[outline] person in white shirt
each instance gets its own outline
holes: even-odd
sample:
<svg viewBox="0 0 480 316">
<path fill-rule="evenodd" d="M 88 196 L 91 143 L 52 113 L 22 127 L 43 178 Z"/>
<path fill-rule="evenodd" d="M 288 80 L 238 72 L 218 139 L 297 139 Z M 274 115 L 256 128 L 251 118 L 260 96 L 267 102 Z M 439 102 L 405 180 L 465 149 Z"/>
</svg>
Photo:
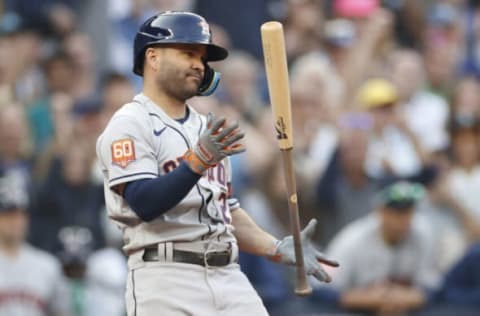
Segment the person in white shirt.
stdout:
<svg viewBox="0 0 480 316">
<path fill-rule="evenodd" d="M 16 179 L 11 176 L 2 176 L 0 180 L 0 316 L 67 316 L 68 303 L 65 297 L 65 285 L 60 265 L 57 259 L 47 253 L 32 247 L 24 242 L 28 227 L 28 216 L 26 210 L 28 202 L 28 195 Z"/>
<path fill-rule="evenodd" d="M 367 174 L 374 179 L 380 179 L 386 177 L 396 177 L 405 178 L 414 176 L 420 173 L 424 165 L 427 164 L 429 159 L 428 154 L 423 148 L 418 138 L 412 131 L 399 111 L 398 104 L 399 99 L 398 92 L 391 82 L 385 79 L 377 78 L 366 81 L 359 91 L 359 102 L 362 109 L 367 111 L 372 116 L 373 122 L 373 126 L 370 132 L 365 167 Z"/>
</svg>

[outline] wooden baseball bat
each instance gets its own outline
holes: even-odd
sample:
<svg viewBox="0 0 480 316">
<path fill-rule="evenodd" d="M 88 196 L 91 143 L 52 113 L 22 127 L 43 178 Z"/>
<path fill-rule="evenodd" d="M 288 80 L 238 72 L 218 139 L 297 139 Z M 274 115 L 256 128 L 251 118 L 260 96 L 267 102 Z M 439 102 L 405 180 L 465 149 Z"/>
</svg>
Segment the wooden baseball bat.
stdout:
<svg viewBox="0 0 480 316">
<path fill-rule="evenodd" d="M 308 283 L 304 263 L 303 251 L 300 236 L 300 226 L 296 187 L 295 174 L 292 156 L 293 143 L 292 130 L 291 105 L 288 72 L 282 23 L 274 21 L 264 23 L 261 27 L 261 32 L 266 71 L 271 105 L 273 111 L 278 142 L 282 155 L 287 190 L 291 229 L 294 242 L 296 262 L 296 279 L 295 294 L 303 296 L 308 295 L 313 291 Z"/>
</svg>

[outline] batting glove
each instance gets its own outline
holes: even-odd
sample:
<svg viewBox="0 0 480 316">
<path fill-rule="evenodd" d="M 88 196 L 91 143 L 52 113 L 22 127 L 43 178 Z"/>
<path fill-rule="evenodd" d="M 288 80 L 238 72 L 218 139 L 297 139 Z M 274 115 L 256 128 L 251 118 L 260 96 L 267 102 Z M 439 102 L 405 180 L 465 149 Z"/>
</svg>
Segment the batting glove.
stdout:
<svg viewBox="0 0 480 316">
<path fill-rule="evenodd" d="M 209 113 L 207 117 L 207 128 L 202 134 L 193 150 L 188 150 L 183 158 L 193 171 L 199 174 L 203 174 L 207 169 L 212 167 L 225 158 L 225 157 L 240 153 L 245 151 L 245 147 L 238 142 L 244 137 L 244 133 L 239 130 L 239 126 L 237 122 L 228 126 L 226 119 L 222 117 L 218 118 L 211 113 Z"/>
<path fill-rule="evenodd" d="M 322 267 L 320 263 L 333 267 L 338 267 L 339 265 L 336 261 L 326 258 L 321 252 L 316 249 L 312 240 L 313 234 L 317 223 L 316 219 L 312 219 L 300 234 L 303 251 L 305 268 L 307 274 L 313 276 L 320 281 L 325 282 L 331 282 L 331 278 L 328 274 Z M 271 258 L 273 261 L 283 263 L 289 265 L 295 265 L 296 263 L 293 236 L 289 235 L 282 240 L 277 242 L 275 253 Z"/>
</svg>

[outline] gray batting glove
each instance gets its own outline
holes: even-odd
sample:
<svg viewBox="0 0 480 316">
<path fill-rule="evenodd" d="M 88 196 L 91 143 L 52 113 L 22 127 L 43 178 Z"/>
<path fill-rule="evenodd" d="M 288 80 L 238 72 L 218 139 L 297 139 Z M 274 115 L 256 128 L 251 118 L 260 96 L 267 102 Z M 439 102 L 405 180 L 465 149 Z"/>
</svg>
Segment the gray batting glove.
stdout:
<svg viewBox="0 0 480 316">
<path fill-rule="evenodd" d="M 209 168 L 214 166 L 226 157 L 243 152 L 245 151 L 245 147 L 238 142 L 244 137 L 244 133 L 239 129 L 238 121 L 228 126 L 226 119 L 222 117 L 218 118 L 211 113 L 209 113 L 207 117 L 207 128 L 200 136 L 198 141 L 194 149 L 189 151 L 185 154 L 184 159 L 194 172 L 201 174 Z"/>
<path fill-rule="evenodd" d="M 328 274 L 319 263 L 322 263 L 332 267 L 337 267 L 340 265 L 335 261 L 327 258 L 319 251 L 315 247 L 312 240 L 313 235 L 317 221 L 316 219 L 312 219 L 300 234 L 303 251 L 306 274 L 313 276 L 320 281 L 325 282 L 331 282 L 331 278 Z M 277 246 L 272 260 L 289 265 L 295 265 L 296 263 L 293 236 L 289 235 L 277 243 Z"/>
</svg>

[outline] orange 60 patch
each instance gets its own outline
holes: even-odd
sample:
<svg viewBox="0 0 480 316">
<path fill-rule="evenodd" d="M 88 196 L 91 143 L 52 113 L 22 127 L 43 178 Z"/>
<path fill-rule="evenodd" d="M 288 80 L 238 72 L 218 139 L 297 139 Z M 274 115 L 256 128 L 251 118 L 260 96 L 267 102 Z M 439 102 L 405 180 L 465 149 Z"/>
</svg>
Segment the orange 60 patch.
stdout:
<svg viewBox="0 0 480 316">
<path fill-rule="evenodd" d="M 133 141 L 130 139 L 122 139 L 116 141 L 112 143 L 111 147 L 112 163 L 124 168 L 131 162 L 135 160 L 135 150 Z"/>
</svg>

